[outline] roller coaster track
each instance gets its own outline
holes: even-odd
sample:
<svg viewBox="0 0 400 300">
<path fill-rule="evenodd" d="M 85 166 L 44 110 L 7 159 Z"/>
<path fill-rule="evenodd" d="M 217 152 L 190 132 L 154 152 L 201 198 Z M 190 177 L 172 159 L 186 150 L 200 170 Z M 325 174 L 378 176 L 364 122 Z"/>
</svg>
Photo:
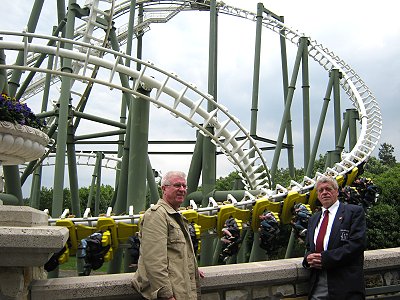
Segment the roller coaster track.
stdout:
<svg viewBox="0 0 400 300">
<path fill-rule="evenodd" d="M 198 90 L 195 86 L 180 79 L 174 74 L 166 72 L 156 67 L 152 63 L 143 62 L 118 52 L 76 41 L 72 42 L 83 48 L 86 47 L 87 53 L 93 50 L 103 51 L 112 55 L 108 59 L 90 56 L 80 52 L 44 45 L 20 42 L 7 42 L 3 41 L 0 45 L 1 48 L 19 51 L 43 53 L 61 58 L 70 58 L 80 64 L 84 64 L 84 68 L 96 68 L 103 69 L 109 76 L 103 79 L 98 79 L 104 74 L 100 74 L 95 78 L 73 73 L 69 75 L 61 71 L 25 66 L 16 66 L 6 65 L 0 67 L 10 69 L 19 69 L 37 72 L 49 73 L 60 76 L 64 75 L 72 78 L 104 85 L 138 96 L 139 83 L 157 91 L 154 97 L 144 97 L 158 107 L 162 107 L 168 110 L 176 117 L 182 118 L 205 135 L 211 137 L 213 142 L 220 147 L 229 159 L 245 178 L 248 188 L 253 189 L 268 188 L 270 183 L 267 165 L 260 150 L 256 146 L 254 140 L 236 118 L 230 114 L 226 108 L 214 101 L 213 97 Z M 136 79 L 136 83 L 132 91 L 112 82 L 115 73 L 123 74 Z M 139 72 L 119 64 L 120 59 L 129 59 L 142 64 L 143 69 Z M 203 106 L 210 101 L 215 108 L 212 112 L 208 112 Z M 25 35 L 45 39 L 53 39 L 54 37 L 42 36 L 25 33 Z M 238 136 L 245 137 L 239 142 L 234 138 Z M 55 38 L 60 42 L 67 42 L 67 39 Z M 247 150 L 242 149 L 245 145 L 250 145 Z M 163 78 L 158 82 L 153 77 Z M 214 134 L 209 130 L 209 126 L 214 129 Z M 176 85 L 180 86 L 180 90 L 174 89 Z M 3 36 L 10 33 L 0 32 Z M 217 118 L 217 113 L 220 117 L 220 122 Z"/>
<path fill-rule="evenodd" d="M 227 108 L 218 103 L 209 95 L 198 90 L 194 85 L 184 81 L 174 74 L 162 70 L 151 63 L 140 61 L 134 58 L 98 45 L 95 39 L 89 38 L 91 30 L 84 31 L 85 26 L 91 26 L 89 21 L 78 32 L 87 32 L 88 44 L 77 40 L 72 41 L 60 38 L 26 33 L 0 32 L 4 36 L 11 35 L 24 37 L 24 42 L 0 41 L 0 48 L 24 52 L 36 56 L 40 54 L 53 55 L 59 58 L 71 58 L 77 65 L 81 66 L 80 70 L 92 69 L 103 70 L 94 76 L 88 76 L 83 72 L 65 73 L 58 69 L 50 70 L 28 64 L 23 66 L 5 65 L 0 67 L 8 69 L 18 69 L 51 74 L 55 76 L 70 76 L 75 80 L 86 81 L 92 84 L 100 84 L 147 99 L 157 107 L 169 110 L 173 116 L 182 118 L 214 142 L 228 158 L 243 177 L 248 189 L 263 191 L 264 195 L 275 201 L 284 199 L 289 190 L 277 186 L 274 191 L 270 183 L 267 165 L 261 152 L 253 139 L 237 118 L 230 114 Z M 382 117 L 377 101 L 370 90 L 354 70 L 334 53 L 315 40 L 309 39 L 309 54 L 324 70 L 338 69 L 342 74 L 340 81 L 341 86 L 360 115 L 361 130 L 356 145 L 347 153 L 342 153 L 341 161 L 326 169 L 325 173 L 335 176 L 347 174 L 367 160 L 379 142 L 382 129 Z M 266 13 L 263 17 L 263 26 L 284 37 L 295 45 L 299 45 L 299 39 L 304 36 Z M 166 21 L 180 11 L 198 9 L 193 7 L 193 1 L 137 1 L 145 5 L 170 4 L 163 19 Z M 220 13 L 255 21 L 257 14 L 241 9 L 219 3 L 218 8 Z M 291 182 L 290 190 L 304 193 L 313 189 L 315 180 L 305 177 L 302 182 Z M 136 79 L 134 88 L 130 90 L 123 87 L 113 81 L 116 72 Z M 47 46 L 42 43 L 27 42 L 27 37 L 47 41 L 54 40 L 57 46 L 62 42 L 74 43 L 75 51 L 66 50 L 59 47 Z M 141 64 L 143 68 L 140 72 L 128 68 L 119 63 L 119 59 L 130 60 Z M 119 16 L 127 12 L 129 1 L 123 1 L 115 6 L 113 17 Z M 155 91 L 155 96 L 142 96 L 138 91 L 140 84 Z M 126 36 L 125 29 L 121 27 L 119 43 L 123 44 Z M 215 109 L 209 113 L 205 107 L 206 103 L 211 103 Z M 91 53 L 104 53 L 101 57 Z M 238 136 L 245 137 L 238 142 Z M 83 35 L 78 39 L 84 39 Z"/>
</svg>

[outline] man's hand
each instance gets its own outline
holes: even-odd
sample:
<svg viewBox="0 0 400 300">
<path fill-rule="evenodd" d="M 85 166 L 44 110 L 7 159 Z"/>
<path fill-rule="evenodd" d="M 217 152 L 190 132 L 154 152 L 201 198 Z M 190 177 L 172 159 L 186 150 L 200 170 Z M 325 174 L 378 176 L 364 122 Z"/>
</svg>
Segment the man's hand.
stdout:
<svg viewBox="0 0 400 300">
<path fill-rule="evenodd" d="M 321 269 L 322 267 L 322 260 L 321 253 L 312 253 L 307 256 L 307 262 L 311 268 Z"/>
<path fill-rule="evenodd" d="M 200 278 L 204 278 L 205 277 L 205 273 L 199 269 L 198 268 L 198 273 Z"/>
</svg>

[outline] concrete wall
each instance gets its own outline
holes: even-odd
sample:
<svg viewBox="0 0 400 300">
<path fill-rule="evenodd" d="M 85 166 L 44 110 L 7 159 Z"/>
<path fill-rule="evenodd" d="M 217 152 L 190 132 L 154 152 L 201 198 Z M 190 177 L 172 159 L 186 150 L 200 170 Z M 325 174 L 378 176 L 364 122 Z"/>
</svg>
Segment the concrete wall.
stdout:
<svg viewBox="0 0 400 300">
<path fill-rule="evenodd" d="M 206 277 L 201 282 L 203 300 L 218 300 L 226 299 L 230 300 L 269 299 L 279 299 L 286 297 L 303 299 L 306 294 L 308 273 L 301 265 L 301 258 L 279 260 L 230 265 L 203 267 Z M 31 300 L 62 299 L 140 299 L 131 286 L 130 282 L 132 274 L 126 273 L 124 274 L 102 275 L 83 277 L 75 277 L 40 280 L 34 280 L 30 286 Z M 365 271 L 367 288 L 373 287 L 392 286 L 400 285 L 400 248 L 387 249 L 370 251 L 365 252 Z"/>
</svg>

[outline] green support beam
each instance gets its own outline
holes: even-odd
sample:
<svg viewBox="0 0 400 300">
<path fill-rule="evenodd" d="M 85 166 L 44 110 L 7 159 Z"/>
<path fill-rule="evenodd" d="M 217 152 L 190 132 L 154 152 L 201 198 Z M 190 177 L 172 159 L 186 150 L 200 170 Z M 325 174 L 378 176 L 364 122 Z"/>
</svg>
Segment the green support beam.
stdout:
<svg viewBox="0 0 400 300">
<path fill-rule="evenodd" d="M 305 175 L 309 177 L 311 176 L 317 153 L 319 144 L 321 137 L 322 131 L 326 116 L 330 100 L 333 85 L 334 79 L 331 73 L 330 72 L 330 76 L 323 103 L 321 110 L 320 116 L 316 131 L 313 145 L 307 170 Z"/>
<path fill-rule="evenodd" d="M 54 176 L 53 191 L 52 214 L 53 217 L 59 217 L 62 212 L 64 181 L 65 159 L 67 140 L 67 132 L 69 117 L 69 110 L 71 91 L 71 78 L 68 76 L 62 76 L 61 93 L 59 100 L 59 111 L 58 124 L 57 139 L 56 158 Z M 79 7 L 74 0 L 69 0 L 66 29 L 66 38 L 72 40 L 74 36 L 75 18 L 76 11 Z M 64 58 L 61 71 L 68 73 L 72 73 L 72 60 L 69 58 Z M 72 50 L 74 46 L 70 43 L 65 43 L 64 48 L 68 50 Z"/>
<path fill-rule="evenodd" d="M 302 60 L 302 54 L 305 47 L 307 47 L 307 39 L 300 39 L 300 43 L 296 57 L 290 84 L 288 88 L 288 93 L 282 118 L 277 140 L 276 148 L 275 149 L 272 163 L 270 172 L 273 184 L 275 184 L 275 175 L 278 165 L 280 154 L 282 149 L 283 141 L 284 136 L 286 127 L 289 120 L 291 106 L 297 79 L 301 60 Z"/>
</svg>

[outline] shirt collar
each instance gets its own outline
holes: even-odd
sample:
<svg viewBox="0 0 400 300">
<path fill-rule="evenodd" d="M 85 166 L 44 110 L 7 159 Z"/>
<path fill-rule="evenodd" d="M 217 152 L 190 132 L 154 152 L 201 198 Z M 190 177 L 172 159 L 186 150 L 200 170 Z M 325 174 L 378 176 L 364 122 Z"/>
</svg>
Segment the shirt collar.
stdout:
<svg viewBox="0 0 400 300">
<path fill-rule="evenodd" d="M 330 214 L 333 215 L 331 214 L 335 215 L 338 209 L 340 203 L 338 199 L 337 201 L 328 208 Z M 326 209 L 323 207 L 322 208 L 322 214 L 324 214 Z"/>
</svg>

